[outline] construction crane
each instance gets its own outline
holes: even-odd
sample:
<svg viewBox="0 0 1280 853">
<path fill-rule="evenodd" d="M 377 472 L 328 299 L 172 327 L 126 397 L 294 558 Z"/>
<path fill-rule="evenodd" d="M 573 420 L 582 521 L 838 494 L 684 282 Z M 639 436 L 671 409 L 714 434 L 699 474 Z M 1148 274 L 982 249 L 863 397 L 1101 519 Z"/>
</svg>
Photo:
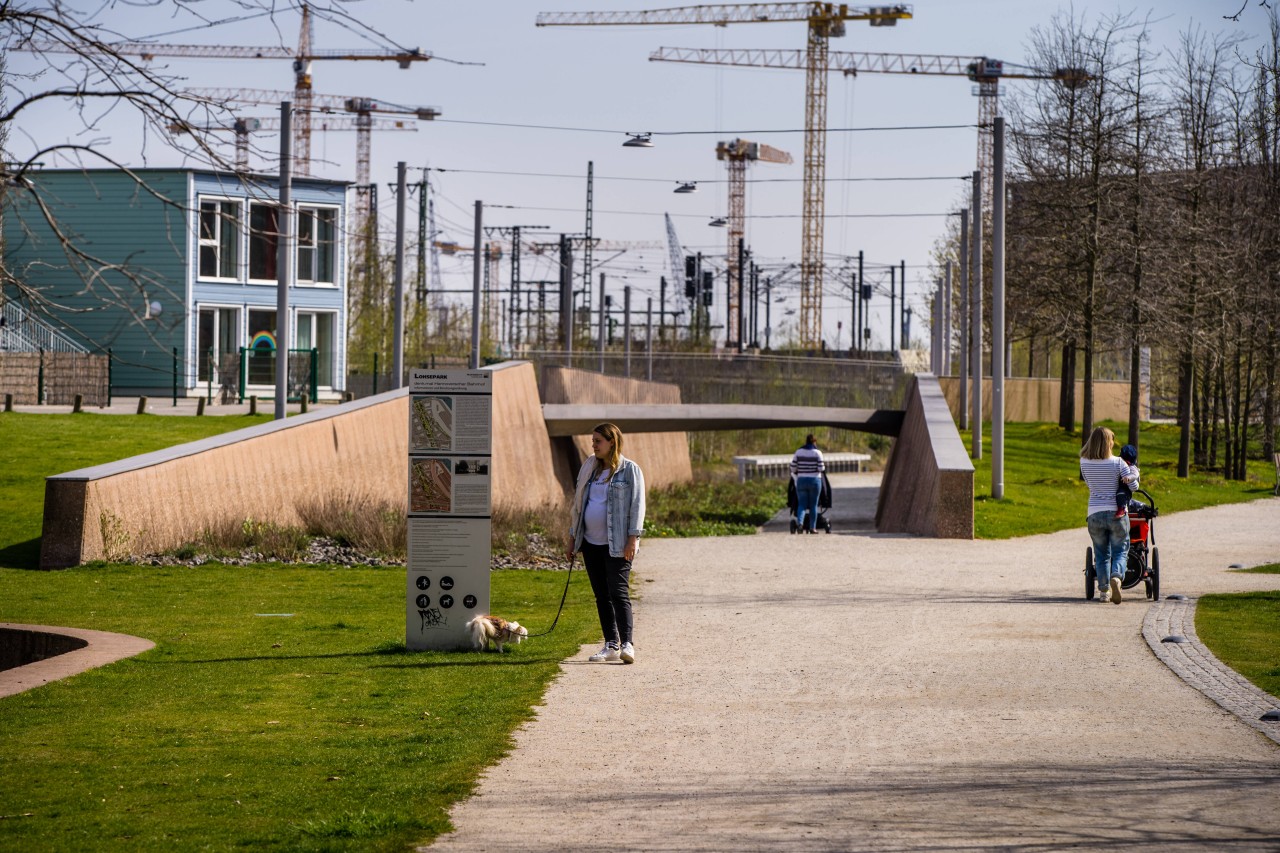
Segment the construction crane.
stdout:
<svg viewBox="0 0 1280 853">
<path fill-rule="evenodd" d="M 170 123 L 169 130 L 174 133 L 208 132 L 233 132 L 235 136 L 235 170 L 246 173 L 249 169 L 249 138 L 252 133 L 263 132 L 278 132 L 280 128 L 280 117 L 253 118 L 247 117 L 235 117 L 231 125 L 216 125 L 196 126 L 186 123 Z M 319 120 L 318 126 L 313 129 L 323 132 L 335 132 L 368 130 L 417 132 L 417 126 L 402 120 L 374 120 L 368 128 L 361 126 L 356 119 L 326 117 Z"/>
<path fill-rule="evenodd" d="M 286 59 L 291 60 L 295 76 L 295 91 L 279 100 L 291 100 L 296 116 L 293 126 L 292 154 L 295 174 L 305 176 L 310 174 L 311 109 L 313 105 L 312 78 L 312 62 L 319 60 L 366 61 L 395 61 L 401 69 L 408 69 L 413 62 L 423 62 L 433 58 L 432 53 L 416 49 L 341 49 L 313 50 L 313 24 L 308 4 L 302 3 L 298 48 L 294 50 L 281 46 L 250 47 L 246 46 L 160 44 L 144 42 L 120 42 L 106 44 L 105 48 L 121 56 L 137 55 L 146 62 L 159 57 L 175 57 L 209 59 Z M 76 52 L 76 47 L 53 41 L 41 41 L 24 44 L 21 49 L 44 53 L 57 52 Z"/>
<path fill-rule="evenodd" d="M 859 7 L 823 2 L 763 3 L 694 6 L 652 10 L 603 12 L 562 12 L 540 13 L 535 21 L 538 26 L 640 25 L 712 24 L 722 27 L 732 23 L 807 22 L 808 30 L 805 55 L 806 81 L 805 140 L 802 221 L 800 338 L 802 348 L 817 348 L 820 338 L 823 267 L 825 164 L 827 113 L 827 81 L 829 38 L 844 36 L 847 20 L 866 20 L 873 26 L 890 26 L 913 17 L 910 5 Z"/>
<path fill-rule="evenodd" d="M 964 76 L 978 85 L 972 91 L 978 98 L 978 127 L 977 162 L 983 185 L 983 207 L 989 216 L 991 205 L 993 155 L 992 151 L 994 118 L 998 115 L 999 79 L 1054 80 L 1073 87 L 1092 78 L 1081 68 L 1042 70 L 981 56 L 870 53 L 852 52 L 828 52 L 825 70 L 853 76 L 863 73 L 884 73 L 952 76 Z M 650 61 L 658 61 L 768 68 L 809 69 L 808 59 L 803 51 L 763 49 L 743 50 L 662 47 L 650 55 Z"/>
<path fill-rule="evenodd" d="M 726 328 L 732 336 L 740 329 L 738 295 L 734 283 L 738 281 L 739 271 L 739 245 L 745 234 L 745 214 L 746 172 L 748 163 L 758 161 L 786 164 L 791 164 L 793 160 L 790 154 L 762 143 L 753 142 L 739 138 L 726 142 L 719 142 L 716 147 L 717 160 L 725 161 L 728 173 L 728 235 L 727 262 L 729 282 L 726 323 Z"/>
<path fill-rule="evenodd" d="M 681 281 L 685 274 L 685 267 L 684 252 L 669 213 L 664 213 L 667 236 L 667 244 L 672 282 Z"/>
</svg>

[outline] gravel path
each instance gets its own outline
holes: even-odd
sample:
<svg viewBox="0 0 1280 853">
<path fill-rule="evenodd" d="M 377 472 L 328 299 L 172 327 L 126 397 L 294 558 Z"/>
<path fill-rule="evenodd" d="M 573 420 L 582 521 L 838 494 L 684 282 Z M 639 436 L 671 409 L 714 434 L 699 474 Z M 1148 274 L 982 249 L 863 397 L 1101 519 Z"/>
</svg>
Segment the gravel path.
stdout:
<svg viewBox="0 0 1280 853">
<path fill-rule="evenodd" d="M 536 719 L 517 733 L 513 753 L 484 776 L 476 796 L 454 808 L 455 831 L 429 848 L 447 851 L 681 850 L 917 850 L 1090 848 L 1280 850 L 1280 747 L 1190 686 L 1154 655 L 1142 635 L 1149 604 L 1137 587 L 1120 606 L 1084 601 L 1081 566 L 1088 541 L 1083 529 L 1001 542 L 933 540 L 871 533 L 865 522 L 874 505 L 874 477 L 839 475 L 831 535 L 789 536 L 784 513 L 756 537 L 647 541 L 637 562 L 641 599 L 636 612 L 638 662 L 634 666 L 587 664 L 588 648 L 564 665 Z M 1280 561 L 1280 498 L 1167 516 L 1156 521 L 1165 595 L 1276 588 L 1280 576 L 1228 573 L 1227 565 Z"/>
</svg>

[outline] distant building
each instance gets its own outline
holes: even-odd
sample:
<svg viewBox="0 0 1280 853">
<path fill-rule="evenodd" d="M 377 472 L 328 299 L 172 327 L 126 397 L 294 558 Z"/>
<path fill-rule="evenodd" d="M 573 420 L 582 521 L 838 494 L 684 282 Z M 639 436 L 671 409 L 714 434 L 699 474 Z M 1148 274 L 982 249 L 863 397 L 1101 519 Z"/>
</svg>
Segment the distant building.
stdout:
<svg viewBox="0 0 1280 853">
<path fill-rule="evenodd" d="M 28 193 L 11 190 L 6 194 L 3 227 L 5 264 L 15 278 L 39 292 L 47 302 L 52 325 L 93 352 L 112 351 L 112 389 L 115 394 L 164 396 L 212 393 L 274 395 L 277 318 L 278 179 L 189 169 L 89 170 L 57 170 L 32 173 L 40 198 L 74 251 L 68 251 Z M 287 323 L 291 355 L 290 396 L 309 390 L 319 399 L 337 397 L 346 383 L 347 183 L 298 177 L 291 184 L 295 213 L 290 230 L 295 248 Z"/>
</svg>

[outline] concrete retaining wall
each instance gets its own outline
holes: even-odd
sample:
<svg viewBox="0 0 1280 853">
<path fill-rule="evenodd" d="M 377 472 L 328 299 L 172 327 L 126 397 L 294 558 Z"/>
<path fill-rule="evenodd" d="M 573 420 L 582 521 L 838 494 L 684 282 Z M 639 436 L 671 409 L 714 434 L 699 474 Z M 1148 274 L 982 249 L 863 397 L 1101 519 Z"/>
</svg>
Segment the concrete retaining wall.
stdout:
<svg viewBox="0 0 1280 853">
<path fill-rule="evenodd" d="M 882 478 L 876 516 L 876 529 L 882 533 L 904 533 L 943 538 L 973 539 L 973 467 L 936 378 L 930 374 L 917 374 L 908 391 L 902 428 L 893 446 Z"/>
<path fill-rule="evenodd" d="M 400 390 L 112 463 L 47 478 L 40 567 L 61 568 L 89 561 L 164 551 L 195 540 L 205 528 L 246 518 L 292 525 L 300 523 L 295 507 L 303 501 L 329 495 L 354 494 L 403 505 L 407 490 L 408 391 Z M 563 501 L 563 494 L 555 476 L 532 365 L 522 361 L 494 366 L 494 400 L 493 497 L 495 510 L 520 510 Z"/>
<path fill-rule="evenodd" d="M 1060 409 L 1059 400 L 1060 381 L 1053 378 L 1010 377 L 1005 379 L 1006 422 L 1058 422 Z M 1129 401 L 1130 387 L 1128 381 L 1094 381 L 1094 419 L 1127 422 L 1129 417 Z M 944 394 L 953 417 L 958 418 L 959 380 L 955 377 L 940 377 L 938 381 Z M 992 386 L 990 378 L 983 378 L 983 406 L 984 420 L 990 420 Z M 1144 389 L 1140 418 L 1145 420 L 1150 417 L 1149 394 Z M 1076 414 L 1081 411 L 1083 396 L 1083 382 L 1076 382 Z"/>
<path fill-rule="evenodd" d="M 681 404 L 681 391 L 678 385 L 602 375 L 596 372 L 544 365 L 541 380 L 543 402 L 549 404 Z M 623 454 L 637 462 L 643 472 L 647 488 L 663 488 L 674 484 L 692 482 L 692 469 L 686 432 L 623 433 Z M 565 439 L 553 439 L 556 473 L 565 491 L 571 491 L 579 467 L 591 452 L 589 434 Z"/>
</svg>

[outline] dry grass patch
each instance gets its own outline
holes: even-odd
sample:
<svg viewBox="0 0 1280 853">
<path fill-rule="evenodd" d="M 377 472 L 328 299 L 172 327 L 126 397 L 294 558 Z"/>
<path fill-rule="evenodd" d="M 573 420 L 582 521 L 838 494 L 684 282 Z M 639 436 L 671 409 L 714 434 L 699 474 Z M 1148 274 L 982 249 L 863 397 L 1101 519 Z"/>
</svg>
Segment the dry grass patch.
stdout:
<svg viewBox="0 0 1280 853">
<path fill-rule="evenodd" d="M 568 509 L 562 502 L 530 510 L 514 510 L 495 508 L 492 517 L 492 551 L 495 566 L 510 567 L 546 567 L 551 564 L 564 562 L 563 553 L 568 526 Z"/>
<path fill-rule="evenodd" d="M 404 502 L 394 502 L 357 494 L 345 494 L 315 499 L 299 504 L 296 509 L 308 535 L 327 537 L 343 545 L 348 545 L 364 553 L 390 559 L 404 560 L 406 556 L 407 530 L 406 506 Z"/>
</svg>

